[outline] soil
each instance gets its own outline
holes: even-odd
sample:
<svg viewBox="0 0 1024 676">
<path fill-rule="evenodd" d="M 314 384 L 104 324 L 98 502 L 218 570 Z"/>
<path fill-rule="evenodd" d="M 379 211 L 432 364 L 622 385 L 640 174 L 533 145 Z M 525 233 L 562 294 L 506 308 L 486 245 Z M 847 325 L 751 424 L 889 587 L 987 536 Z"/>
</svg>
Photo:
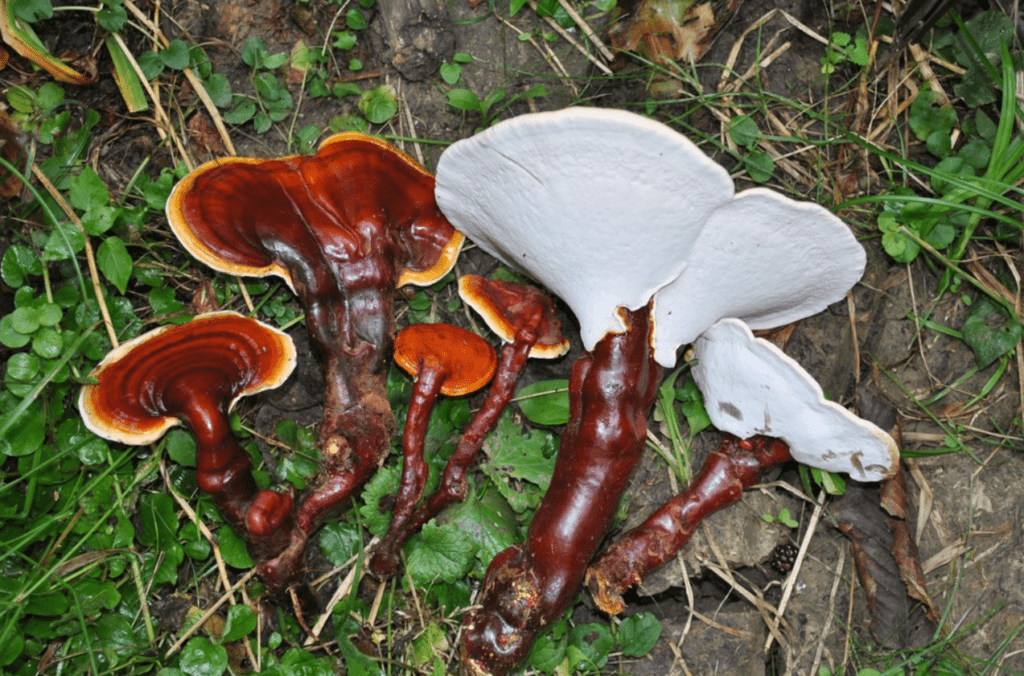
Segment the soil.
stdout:
<svg viewBox="0 0 1024 676">
<path fill-rule="evenodd" d="M 960 378 L 975 362 L 964 342 L 925 327 L 925 320 L 958 329 L 969 309 L 960 293 L 934 297 L 940 271 L 921 257 L 911 265 L 895 265 L 856 214 L 848 215 L 868 249 L 869 269 L 849 300 L 799 324 L 787 351 L 817 377 L 831 398 L 901 429 L 904 450 L 944 448 L 947 434 L 956 434 L 969 451 L 905 460 L 916 515 L 909 525 L 919 548 L 927 589 L 963 655 L 985 659 L 1024 621 L 1024 461 L 1020 440 L 1021 392 L 1014 359 L 993 390 L 975 401 L 997 365 Z M 815 511 L 794 468 L 784 468 L 747 493 L 742 503 L 713 516 L 681 556 L 628 597 L 629 612 L 654 611 L 663 622 L 662 638 L 648 657 L 611 666 L 635 674 L 813 674 L 820 667 L 884 665 L 885 655 L 871 632 L 871 612 L 853 566 L 849 540 L 835 528 L 827 507 L 808 532 Z M 502 0 L 500 11 L 459 1 L 433 4 L 434 21 L 421 30 L 425 46 L 387 25 L 381 9 L 369 11 L 370 24 L 356 48 L 369 84 L 389 84 L 399 96 L 399 113 L 380 131 L 431 168 L 445 143 L 472 135 L 481 118 L 454 110 L 445 99 L 436 68 L 456 51 L 472 55 L 459 84 L 482 96 L 500 88 L 506 95 L 495 111 L 500 118 L 577 104 L 638 109 L 649 99 L 642 63 L 621 55 L 614 63 L 617 75 L 606 76 L 562 38 L 521 40 L 519 34 L 548 29 L 527 6 L 509 21 Z M 251 69 L 240 61 L 240 47 L 249 36 L 261 37 L 271 54 L 290 50 L 299 42 L 322 44 L 326 30 L 344 18 L 336 3 L 281 0 L 163 1 L 160 25 L 166 36 L 200 44 L 237 92 L 251 91 Z M 816 0 L 747 0 L 701 59 L 704 64 L 726 64 L 739 46 L 732 72 L 744 73 L 754 62 L 755 50 L 776 36 L 790 48 L 755 74 L 759 88 L 800 101 L 820 102 L 822 45 L 777 12 L 759 32 L 743 33 L 772 10 L 784 11 L 819 35 L 828 35 L 832 8 Z M 127 116 L 104 65 L 98 85 L 75 89 L 74 96 L 107 114 L 108 131 L 93 144 L 91 161 L 115 194 L 148 155 L 155 171 L 173 160 L 145 116 Z M 249 125 L 231 131 L 238 155 L 267 157 L 288 153 L 287 130 L 313 123 L 325 128 L 333 117 L 354 112 L 355 99 L 308 99 L 291 83 L 299 114 L 258 137 Z M 667 466 L 652 454 L 634 476 L 629 510 L 639 518 L 675 492 Z M 789 542 L 807 549 L 801 565 L 789 577 L 792 587 L 780 640 L 769 641 L 771 615 L 756 604 L 778 605 L 786 579 L 767 564 L 776 547 Z M 285 392 L 267 397 L 261 424 L 286 411 L 309 423 L 318 419 L 314 368 Z M 679 119 L 698 132 L 721 138 L 723 124 L 699 104 L 691 85 L 678 100 L 654 104 L 660 119 Z M 37 27 L 44 40 L 60 39 L 65 47 L 90 44 L 93 37 L 77 19 L 63 18 Z M 178 120 L 207 116 L 185 85 L 171 114 Z M 1024 673 L 1024 637 L 1018 635 L 1000 663 L 1007 673 Z M 573 355 L 554 365 L 532 366 L 524 380 L 566 376 Z M 723 68 L 709 65 L 697 69 L 704 92 L 721 92 Z M 487 272 L 495 263 L 479 251 L 469 251 L 460 265 L 461 272 Z M 862 192 L 878 191 L 877 175 L 853 162 L 853 185 Z M 780 188 L 807 195 L 812 186 L 779 170 Z M 800 524 L 794 529 L 761 519 L 787 507 Z M 210 153 L 194 137 L 189 148 L 197 163 L 224 152 L 214 142 Z M 704 433 L 694 444 L 695 464 L 715 443 L 714 434 Z M 538 84 L 548 95 L 504 104 Z M 586 598 L 575 612 L 580 621 L 597 613 Z M 951 392 L 930 406 L 924 403 L 947 387 Z M 136 2 L 150 16 L 153 3 Z M 133 49 L 147 47 L 135 34 Z"/>
</svg>

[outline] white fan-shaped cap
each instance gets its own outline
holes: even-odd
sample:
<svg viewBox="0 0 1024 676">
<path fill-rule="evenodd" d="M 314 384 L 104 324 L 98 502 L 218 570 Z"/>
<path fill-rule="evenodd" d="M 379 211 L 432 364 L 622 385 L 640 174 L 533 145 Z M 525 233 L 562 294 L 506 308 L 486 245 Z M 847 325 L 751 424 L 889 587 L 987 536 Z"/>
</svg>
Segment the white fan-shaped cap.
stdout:
<svg viewBox="0 0 1024 676">
<path fill-rule="evenodd" d="M 758 434 L 782 439 L 788 444 L 793 458 L 805 464 L 834 472 L 844 472 L 859 481 L 877 481 L 889 477 L 896 471 L 899 455 L 895 441 L 877 426 L 856 416 L 837 404 L 826 400 L 818 383 L 797 363 L 769 342 L 755 338 L 745 323 L 735 319 L 726 319 L 717 323 L 701 335 L 695 343 L 696 364 L 693 369 L 694 377 L 704 396 L 706 409 L 715 427 L 741 438 L 748 438 Z"/>
<path fill-rule="evenodd" d="M 798 202 L 762 187 L 741 192 L 710 215 L 689 255 L 690 262 L 681 275 L 654 295 L 654 351 L 657 361 L 668 368 L 675 364 L 677 347 L 691 343 L 712 324 L 726 317 L 738 317 L 755 329 L 773 328 L 817 313 L 842 298 L 863 274 L 867 255 L 846 224 L 823 207 L 813 203 Z"/>
<path fill-rule="evenodd" d="M 634 310 L 646 305 L 656 291 L 680 275 L 702 227 L 713 210 L 732 199 L 734 187 L 726 171 L 684 137 L 663 124 L 629 112 L 585 107 L 516 117 L 451 146 L 441 155 L 436 172 L 436 200 L 447 219 L 488 253 L 541 282 L 570 306 L 579 320 L 584 348 L 590 351 L 607 332 L 620 333 L 626 329 L 615 310 L 621 306 Z"/>
</svg>

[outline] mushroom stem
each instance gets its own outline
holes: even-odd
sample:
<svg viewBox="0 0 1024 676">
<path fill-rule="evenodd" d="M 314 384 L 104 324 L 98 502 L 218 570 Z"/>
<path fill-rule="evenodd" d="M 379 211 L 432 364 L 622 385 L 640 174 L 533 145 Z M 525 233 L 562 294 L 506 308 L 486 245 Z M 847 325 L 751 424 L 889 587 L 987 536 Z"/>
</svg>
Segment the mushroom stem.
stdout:
<svg viewBox="0 0 1024 676">
<path fill-rule="evenodd" d="M 632 472 L 642 453 L 646 436 L 646 419 L 655 399 L 662 369 L 653 359 L 649 343 L 651 324 L 646 307 L 634 312 L 620 313 L 628 327 L 625 333 L 606 335 L 573 366 L 570 383 L 570 420 L 562 438 L 550 487 L 533 519 L 525 542 L 497 554 L 486 575 L 478 609 L 469 613 L 464 621 L 462 644 L 463 674 L 507 674 L 525 659 L 537 634 L 564 612 L 580 589 L 586 568 L 609 527 Z"/>
<path fill-rule="evenodd" d="M 197 483 L 200 489 L 213 497 L 219 511 L 231 527 L 240 534 L 246 534 L 245 513 L 258 489 L 251 471 L 252 461 L 231 433 L 227 415 L 223 409 L 224 403 L 222 397 L 215 395 L 201 396 L 191 383 L 177 383 L 164 394 L 163 402 L 169 412 L 185 421 L 194 434 L 197 443 L 196 464 Z"/>
<path fill-rule="evenodd" d="M 446 374 L 435 365 L 422 368 L 415 382 L 407 414 L 406 424 L 403 436 L 403 468 L 401 480 L 389 529 L 375 551 L 368 566 L 376 576 L 383 578 L 394 576 L 399 564 L 399 553 L 408 535 L 399 540 L 404 531 L 401 525 L 408 523 L 422 495 L 429 471 L 429 467 L 424 459 L 424 450 L 426 433 L 429 426 L 429 419 Z"/>
<path fill-rule="evenodd" d="M 449 506 L 464 499 L 467 493 L 466 470 L 474 464 L 485 438 L 494 427 L 513 396 L 515 386 L 537 337 L 536 327 L 525 326 L 518 331 L 515 342 L 505 344 L 501 350 L 496 374 L 484 401 L 467 426 L 456 448 L 446 464 L 438 487 L 414 512 L 411 508 L 419 501 L 423 487 L 421 483 L 417 494 L 409 505 L 410 509 L 396 509 L 388 530 L 379 545 L 371 563 L 371 569 L 379 576 L 391 576 L 397 568 L 398 553 L 411 536 L 428 521 Z M 408 426 L 403 444 L 407 452 L 406 462 L 398 504 L 405 506 L 405 474 L 408 470 L 410 436 Z M 419 462 L 426 473 L 426 464 L 422 461 L 423 435 L 419 439 Z M 414 411 L 410 405 L 409 421 Z"/>
<path fill-rule="evenodd" d="M 641 582 L 646 575 L 672 558 L 689 540 L 700 522 L 712 513 L 741 499 L 743 491 L 756 483 L 761 474 L 776 465 L 791 459 L 788 444 L 778 439 L 758 435 L 744 441 L 726 433 L 717 449 L 708 455 L 700 471 L 686 490 L 667 502 L 639 526 L 631 530 L 613 543 L 587 571 L 586 583 L 600 609 L 614 615 L 626 609 L 621 595 L 630 587 Z"/>
<path fill-rule="evenodd" d="M 319 431 L 320 471 L 301 502 L 298 511 L 298 525 L 306 534 L 312 533 L 329 512 L 347 500 L 351 493 L 371 476 L 389 450 L 395 422 L 386 394 L 386 362 L 383 356 L 392 348 L 393 312 L 390 287 L 386 294 L 376 289 L 362 289 L 342 298 L 333 281 L 328 289 L 326 283 L 314 293 L 303 293 L 300 285 L 300 296 L 307 308 L 307 326 L 315 347 L 323 357 L 325 378 L 324 411 Z M 366 273 L 366 268 L 378 266 L 382 276 L 395 276 L 394 265 L 382 255 L 373 266 L 370 260 L 361 261 L 359 266 L 372 280 L 379 275 Z M 335 275 L 345 280 L 352 275 L 342 270 Z"/>
</svg>

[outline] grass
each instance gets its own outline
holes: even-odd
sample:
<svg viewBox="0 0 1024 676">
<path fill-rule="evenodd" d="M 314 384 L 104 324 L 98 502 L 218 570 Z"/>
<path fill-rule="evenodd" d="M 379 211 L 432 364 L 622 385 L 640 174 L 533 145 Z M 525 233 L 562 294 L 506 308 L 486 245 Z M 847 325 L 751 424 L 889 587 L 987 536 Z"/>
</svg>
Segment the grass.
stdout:
<svg viewBox="0 0 1024 676">
<path fill-rule="evenodd" d="M 108 443 L 84 429 L 75 406 L 79 386 L 110 348 L 147 330 L 216 307 L 239 309 L 283 328 L 301 321 L 301 310 L 283 283 L 215 276 L 185 255 L 167 230 L 162 207 L 174 183 L 199 160 L 198 146 L 230 154 L 237 143 L 281 154 L 308 151 L 327 133 L 353 129 L 378 133 L 421 154 L 508 116 L 565 100 L 633 109 L 670 123 L 729 166 L 741 184 L 762 183 L 830 205 L 855 225 L 879 267 L 919 279 L 905 363 L 865 354 L 909 424 L 907 456 L 921 463 L 942 453 L 968 458 L 978 473 L 1020 451 L 1023 410 L 1023 390 L 1020 181 L 1024 174 L 1023 117 L 1016 96 L 1018 50 L 1007 17 L 994 13 L 939 26 L 917 70 L 899 59 L 883 77 L 864 65 L 862 50 L 883 46 L 870 38 L 871 16 L 818 32 L 778 12 L 747 23 L 732 44 L 715 50 L 722 63 L 687 64 L 644 53 L 620 57 L 625 69 L 609 76 L 595 46 L 557 1 L 482 8 L 459 23 L 460 30 L 501 32 L 529 57 L 489 60 L 466 47 L 423 89 L 388 77 L 367 31 L 376 11 L 373 0 L 323 3 L 324 30 L 282 47 L 253 36 L 232 52 L 185 33 L 168 38 L 156 26 L 167 26 L 128 0 L 110 0 L 83 12 L 57 11 L 97 43 L 76 46 L 90 54 L 109 33 L 124 102 L 105 100 L 97 85 L 72 88 L 18 60 L 0 74 L 9 123 L 19 134 L 3 148 L 5 228 L 0 273 L 6 307 L 0 325 L 5 364 L 0 392 L 0 669 L 5 673 L 216 675 L 258 664 L 263 673 L 376 674 L 446 673 L 456 661 L 457 627 L 492 556 L 519 539 L 545 488 L 558 438 L 550 429 L 565 417 L 563 382 L 541 383 L 519 417 L 506 416 L 490 440 L 469 499 L 410 542 L 402 577 L 379 585 L 362 578 L 361 551 L 384 529 L 399 470 L 395 453 L 352 505 L 321 531 L 313 551 L 321 585 L 334 601 L 323 616 L 303 618 L 327 629 L 312 643 L 289 609 L 262 603 L 246 549 L 195 486 L 193 437 L 178 429 L 148 449 Z M 950 564 L 939 631 L 926 647 L 912 651 L 879 652 L 853 623 L 820 640 L 829 673 L 1007 674 L 1024 625 L 1004 627 L 996 600 L 963 596 L 974 572 L 971 522 L 951 537 L 967 550 Z M 652 608 L 623 619 L 563 618 L 538 643 L 527 668 L 542 673 L 629 673 L 671 625 Z M 303 487 L 317 468 L 313 430 L 286 421 L 267 431 L 256 426 L 256 404 L 242 401 L 234 415 L 235 430 L 252 454 L 261 484 Z M 686 369 L 672 374 L 661 389 L 652 443 L 680 486 L 689 480 L 692 448 L 707 420 Z M 10 0 L 0 9 L 50 72 L 64 72 L 45 45 L 57 40 L 48 0 Z M 449 278 L 399 304 L 400 324 L 443 319 L 470 325 Z M 433 480 L 470 412 L 467 402 L 454 399 L 435 411 L 431 432 Z M 771 64 L 796 44 L 822 73 L 780 95 Z M 409 92 L 432 91 L 453 136 L 419 138 Z M 937 339 L 974 358 L 955 371 L 919 378 L 929 367 L 921 346 Z M 573 3 L 599 35 L 613 17 L 608 3 Z M 388 381 L 400 426 L 411 385 L 396 371 Z M 113 108 L 119 118 L 131 106 L 129 140 L 99 122 Z M 986 654 L 970 653 L 981 630 L 995 634 Z M 117 162 L 96 162 L 109 142 L 124 150 Z M 684 643 L 676 664 L 695 660 Z M 315 10 L 311 3 L 295 2 L 295 12 Z M 654 99 L 647 86 L 671 96 Z"/>
</svg>

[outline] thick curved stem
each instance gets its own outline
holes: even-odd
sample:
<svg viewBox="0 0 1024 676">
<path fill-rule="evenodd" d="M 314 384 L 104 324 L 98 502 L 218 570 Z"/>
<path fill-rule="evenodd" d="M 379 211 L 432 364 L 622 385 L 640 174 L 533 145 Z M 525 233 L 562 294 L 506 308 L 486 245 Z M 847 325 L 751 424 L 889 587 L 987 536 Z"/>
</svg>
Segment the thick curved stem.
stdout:
<svg viewBox="0 0 1024 676">
<path fill-rule="evenodd" d="M 394 538 L 398 530 L 393 525 L 407 523 L 422 495 L 430 469 L 424 458 L 425 439 L 431 413 L 446 375 L 443 371 L 424 368 L 416 379 L 409 406 L 403 440 L 403 471 L 393 513 L 392 524 L 374 553 L 368 566 L 374 575 L 382 578 L 392 576 L 398 569 L 400 548 L 405 541 L 397 542 Z"/>
<path fill-rule="evenodd" d="M 650 322 L 647 308 L 626 314 L 628 329 L 624 334 L 606 336 L 574 365 L 570 385 L 570 421 L 561 441 L 551 485 L 532 521 L 526 541 L 499 554 L 489 568 L 479 602 L 481 607 L 465 617 L 462 638 L 462 670 L 464 674 L 507 674 L 525 658 L 537 634 L 565 611 L 581 587 L 586 568 L 610 526 L 631 473 L 642 454 L 646 433 L 646 419 L 654 401 L 662 370 L 653 359 L 649 345 Z"/>
<path fill-rule="evenodd" d="M 390 449 L 395 420 L 387 398 L 385 356 L 391 348 L 393 321 L 392 286 L 384 290 L 371 286 L 358 291 L 335 292 L 324 300 L 307 299 L 307 324 L 313 343 L 324 359 L 325 385 L 324 410 L 319 432 L 319 446 L 321 450 L 321 469 L 299 506 L 298 521 L 300 528 L 309 535 L 315 530 L 327 514 L 341 504 L 376 471 Z M 378 275 L 371 275 L 364 283 L 375 280 Z M 388 270 L 382 270 L 379 275 L 387 276 Z"/>
<path fill-rule="evenodd" d="M 707 457 L 700 471 L 685 491 L 668 501 L 639 526 L 625 534 L 607 549 L 587 572 L 587 585 L 601 610 L 613 614 L 621 612 L 626 608 L 621 596 L 631 585 L 640 583 L 648 573 L 671 559 L 689 540 L 699 523 L 711 513 L 740 500 L 744 490 L 755 483 L 763 472 L 777 464 L 791 459 L 788 446 L 781 440 L 759 436 L 744 441 L 725 434 L 718 448 Z"/>
<path fill-rule="evenodd" d="M 303 556 L 307 539 L 295 524 L 292 497 L 269 490 L 258 491 L 251 469 L 251 459 L 231 433 L 227 416 L 211 397 L 203 397 L 192 391 L 177 393 L 172 390 L 165 397 L 165 402 L 174 401 L 180 408 L 197 440 L 197 481 L 199 488 L 213 497 L 219 511 L 233 530 L 245 539 L 258 570 L 272 592 L 278 592 L 300 580 L 305 570 Z"/>
</svg>

